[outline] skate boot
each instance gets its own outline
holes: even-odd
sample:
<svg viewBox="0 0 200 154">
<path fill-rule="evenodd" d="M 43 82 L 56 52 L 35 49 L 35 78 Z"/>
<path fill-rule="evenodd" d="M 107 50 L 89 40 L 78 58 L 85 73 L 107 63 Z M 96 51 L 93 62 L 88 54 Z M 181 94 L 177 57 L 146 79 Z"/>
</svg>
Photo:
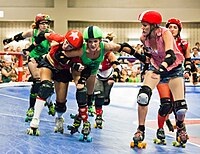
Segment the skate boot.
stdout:
<svg viewBox="0 0 200 154">
<path fill-rule="evenodd" d="M 93 106 L 88 106 L 88 116 L 94 117 L 95 112 Z"/>
<path fill-rule="evenodd" d="M 77 132 L 79 133 L 78 127 L 79 128 L 81 124 L 82 118 L 77 115 L 75 115 L 74 120 L 74 121 L 73 125 L 68 125 L 67 127 L 69 131 L 70 129 L 70 134 L 72 135 Z"/>
<path fill-rule="evenodd" d="M 157 138 L 153 140 L 155 144 L 161 144 L 166 145 L 165 134 L 164 129 L 163 128 L 159 128 L 158 130 L 157 128 Z"/>
<path fill-rule="evenodd" d="M 102 129 L 103 128 L 102 124 L 103 122 L 102 115 L 97 115 L 95 121 L 96 123 L 94 125 L 95 128 L 99 128 Z"/>
<path fill-rule="evenodd" d="M 30 135 L 34 135 L 39 136 L 40 135 L 40 131 L 38 129 L 39 124 L 40 120 L 37 118 L 32 118 L 32 120 L 30 124 L 30 128 L 27 129 L 27 134 Z"/>
<path fill-rule="evenodd" d="M 34 114 L 34 108 L 29 108 L 26 113 L 26 115 L 25 122 L 31 121 Z"/>
<path fill-rule="evenodd" d="M 55 120 L 56 126 L 54 127 L 54 131 L 55 133 L 60 132 L 62 135 L 64 132 L 64 128 L 63 124 L 64 122 L 64 118 L 63 117 L 59 118 L 57 116 Z"/>
<path fill-rule="evenodd" d="M 186 143 L 189 138 L 189 137 L 186 131 L 185 125 L 184 124 L 182 128 L 179 128 L 177 125 L 176 139 L 176 141 L 172 142 L 172 145 L 177 147 L 181 147 L 180 146 L 184 148 L 186 147 Z"/>
<path fill-rule="evenodd" d="M 46 101 L 45 106 L 48 106 L 49 111 L 48 112 L 49 115 L 55 116 L 55 107 L 53 103 L 51 102 L 48 104 Z"/>
<path fill-rule="evenodd" d="M 86 140 L 87 142 L 91 142 L 92 140 L 91 136 L 90 138 L 89 135 L 91 131 L 91 125 L 89 121 L 87 121 L 83 123 L 83 127 L 81 132 L 81 136 L 80 136 L 79 140 L 82 141 Z"/>
<path fill-rule="evenodd" d="M 166 122 L 167 128 L 168 126 L 169 131 L 174 132 L 174 127 L 169 119 L 167 119 Z"/>
<path fill-rule="evenodd" d="M 146 148 L 146 144 L 147 143 L 143 142 L 145 135 L 144 136 L 145 132 L 141 131 L 138 129 L 136 133 L 134 134 L 133 138 L 133 142 L 130 143 L 130 147 L 132 148 L 136 147 L 141 148 Z"/>
</svg>

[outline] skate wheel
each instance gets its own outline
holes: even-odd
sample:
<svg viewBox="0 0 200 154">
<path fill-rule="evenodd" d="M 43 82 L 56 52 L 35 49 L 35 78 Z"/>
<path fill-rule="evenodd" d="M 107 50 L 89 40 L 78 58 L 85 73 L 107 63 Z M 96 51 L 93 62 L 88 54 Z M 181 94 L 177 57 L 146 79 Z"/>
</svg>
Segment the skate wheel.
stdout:
<svg viewBox="0 0 200 154">
<path fill-rule="evenodd" d="M 29 121 L 27 117 L 25 118 L 25 122 L 28 122 Z"/>
<path fill-rule="evenodd" d="M 138 148 L 146 148 L 146 143 L 144 142 L 138 142 L 138 146 L 137 144 Z"/>
<path fill-rule="evenodd" d="M 27 134 L 29 135 L 33 135 L 33 130 L 30 128 L 27 129 Z"/>
<path fill-rule="evenodd" d="M 131 148 L 134 148 L 135 145 L 134 142 L 131 142 L 130 145 Z"/>
<path fill-rule="evenodd" d="M 94 128 L 97 128 L 96 122 L 94 125 Z"/>
<path fill-rule="evenodd" d="M 182 144 L 182 148 L 185 148 L 186 146 L 186 144 Z"/>
<path fill-rule="evenodd" d="M 87 137 L 87 142 L 92 142 L 92 137 Z"/>
<path fill-rule="evenodd" d="M 36 136 L 39 136 L 40 135 L 40 131 L 37 129 L 35 133 Z"/>
<path fill-rule="evenodd" d="M 84 135 L 82 133 L 79 138 L 79 141 L 84 141 Z"/>
<path fill-rule="evenodd" d="M 173 146 L 178 147 L 180 146 L 180 143 L 176 141 L 173 141 L 172 144 Z"/>
<path fill-rule="evenodd" d="M 54 128 L 54 133 L 57 133 L 58 131 L 57 127 Z"/>
</svg>

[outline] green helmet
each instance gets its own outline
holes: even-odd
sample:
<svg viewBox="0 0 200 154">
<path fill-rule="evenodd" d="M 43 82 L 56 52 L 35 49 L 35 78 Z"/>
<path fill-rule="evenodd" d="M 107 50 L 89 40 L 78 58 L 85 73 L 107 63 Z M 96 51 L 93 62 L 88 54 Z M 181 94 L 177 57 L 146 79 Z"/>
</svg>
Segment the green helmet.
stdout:
<svg viewBox="0 0 200 154">
<path fill-rule="evenodd" d="M 103 37 L 103 33 L 101 29 L 99 27 L 95 26 L 90 26 L 86 28 L 83 33 L 84 39 L 87 40 L 91 38 L 95 38 L 100 39 Z"/>
</svg>

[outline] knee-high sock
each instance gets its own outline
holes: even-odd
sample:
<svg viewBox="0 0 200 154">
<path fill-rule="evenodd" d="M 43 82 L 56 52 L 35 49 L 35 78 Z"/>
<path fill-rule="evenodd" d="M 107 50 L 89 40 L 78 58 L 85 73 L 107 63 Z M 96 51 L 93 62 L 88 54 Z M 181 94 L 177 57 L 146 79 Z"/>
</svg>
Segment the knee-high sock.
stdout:
<svg viewBox="0 0 200 154">
<path fill-rule="evenodd" d="M 40 117 L 40 115 L 44 107 L 46 101 L 38 98 L 37 97 L 34 109 L 34 114 L 33 118 L 35 118 L 39 119 Z"/>
</svg>

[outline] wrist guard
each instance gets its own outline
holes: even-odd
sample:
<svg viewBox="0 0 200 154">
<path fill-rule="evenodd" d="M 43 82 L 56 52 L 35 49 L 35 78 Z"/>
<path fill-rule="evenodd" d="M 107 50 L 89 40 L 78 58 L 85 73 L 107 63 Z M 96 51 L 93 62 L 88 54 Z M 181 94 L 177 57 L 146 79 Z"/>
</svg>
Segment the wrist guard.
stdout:
<svg viewBox="0 0 200 154">
<path fill-rule="evenodd" d="M 19 40 L 23 40 L 26 39 L 22 36 L 23 32 L 21 33 L 20 33 L 14 36 L 14 40 L 18 42 Z"/>
</svg>

